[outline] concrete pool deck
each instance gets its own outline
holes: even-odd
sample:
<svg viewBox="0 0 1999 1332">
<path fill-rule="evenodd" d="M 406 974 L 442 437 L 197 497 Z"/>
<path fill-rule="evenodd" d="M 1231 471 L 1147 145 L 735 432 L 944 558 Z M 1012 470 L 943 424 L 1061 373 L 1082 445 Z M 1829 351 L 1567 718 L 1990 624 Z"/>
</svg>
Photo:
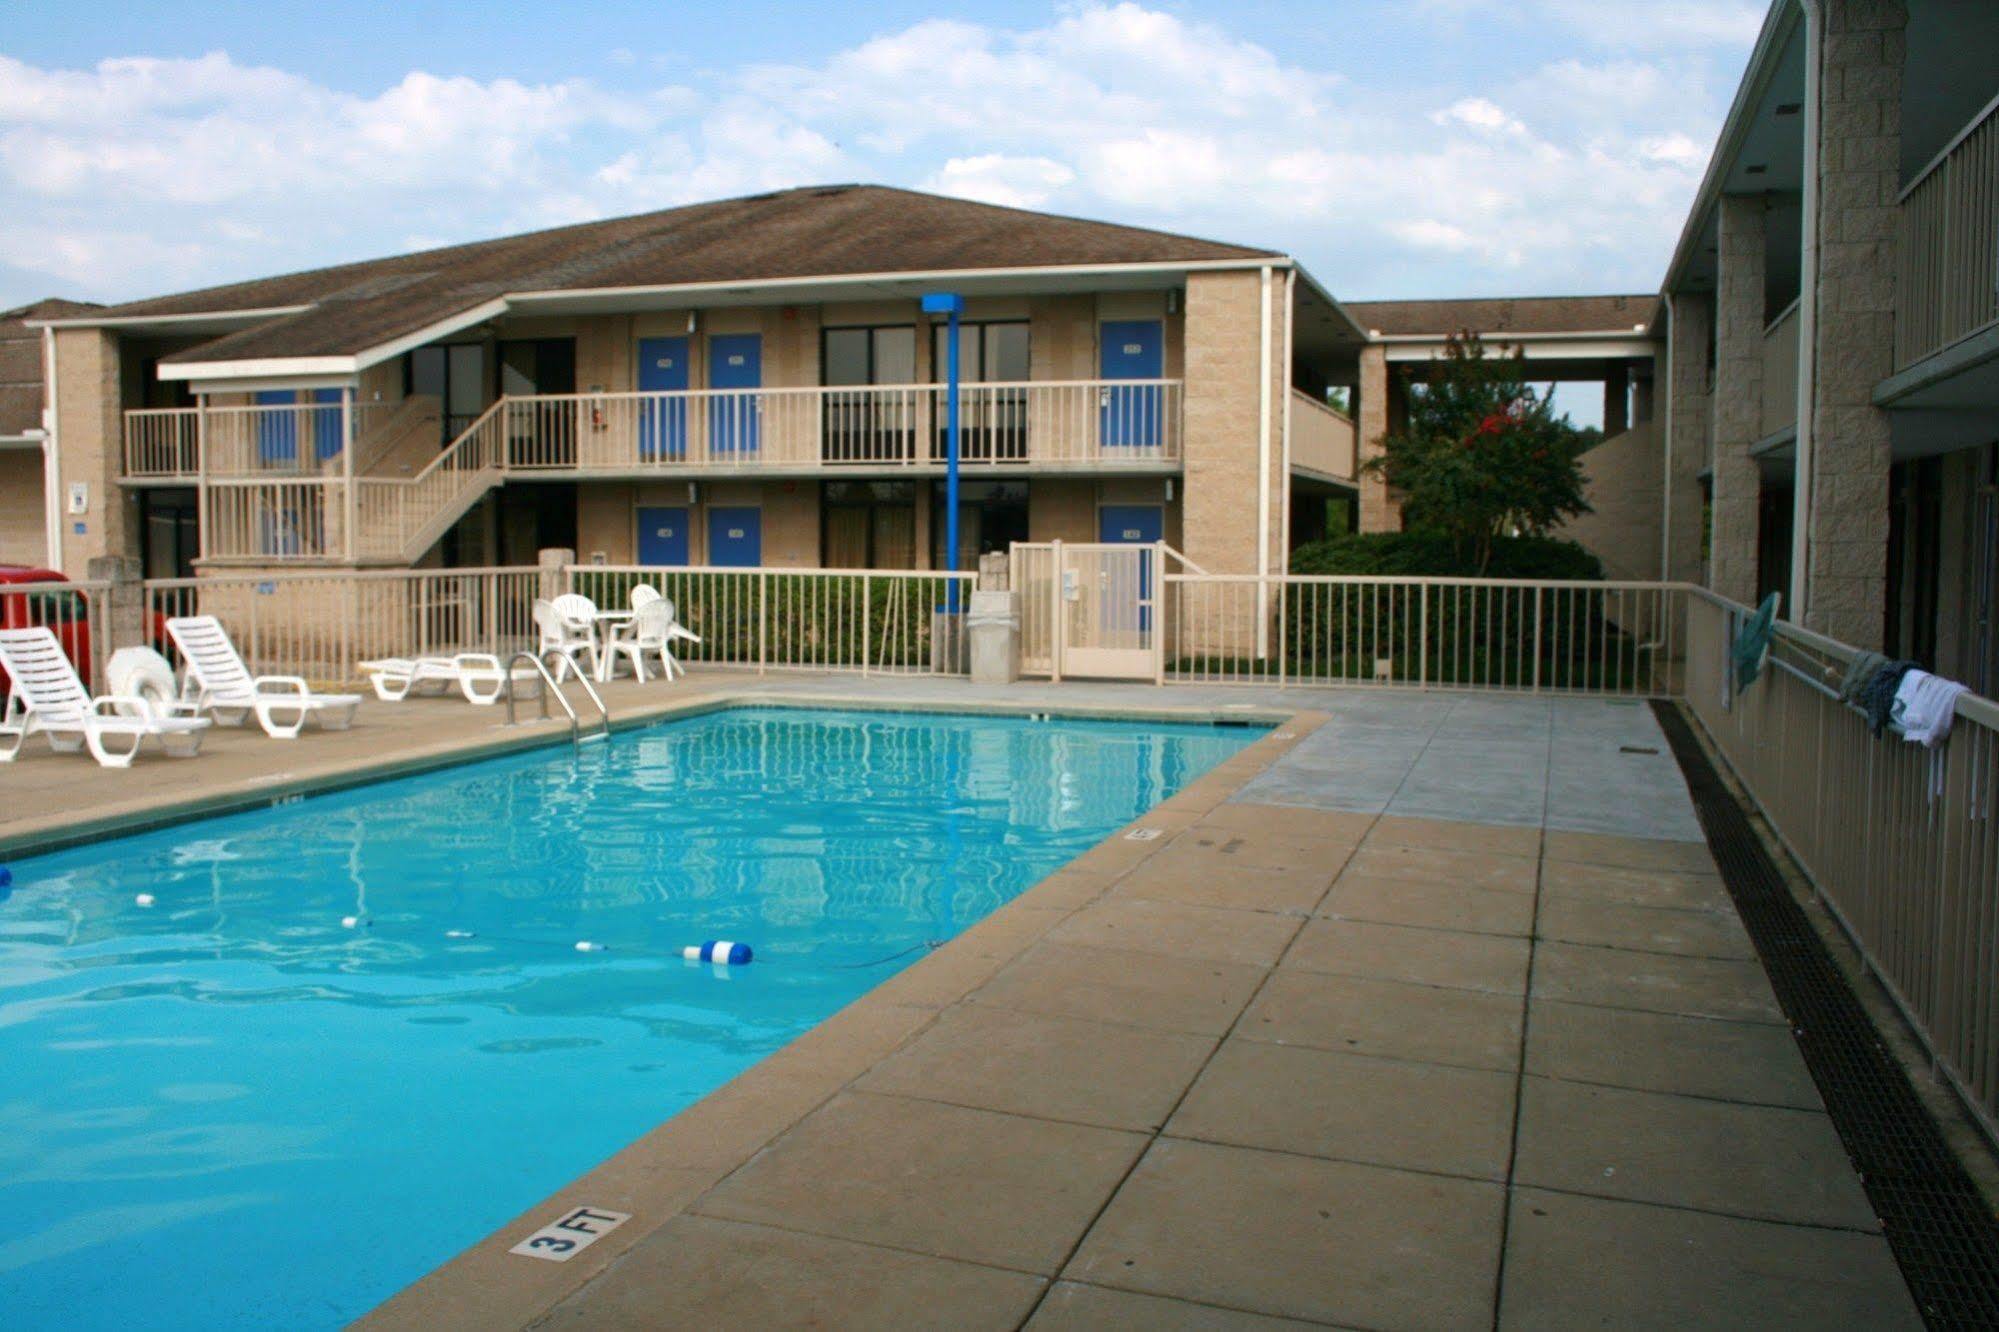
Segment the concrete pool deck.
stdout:
<svg viewBox="0 0 1999 1332">
<path fill-rule="evenodd" d="M 1919 1325 L 1905 1286 L 1704 846 L 1679 772 L 1643 703 L 1460 695 L 1062 685 L 983 691 L 955 682 L 706 675 L 672 687 L 618 685 L 609 698 L 620 718 L 732 700 L 1238 715 L 1265 708 L 1289 720 L 1139 819 L 1145 840 L 1119 833 L 415 1285 L 365 1320 L 378 1327 L 757 1325 L 1514 1327 Z M 0 771 L 0 839 L 39 835 L 78 810 L 269 797 L 273 772 L 295 785 L 535 738 L 459 701 L 368 707 L 355 731 L 286 744 L 224 731 L 205 758 L 104 775 L 84 758 L 39 756 Z M 629 1213 L 632 1219 L 560 1265 L 507 1253 L 512 1244 L 576 1204 Z"/>
</svg>

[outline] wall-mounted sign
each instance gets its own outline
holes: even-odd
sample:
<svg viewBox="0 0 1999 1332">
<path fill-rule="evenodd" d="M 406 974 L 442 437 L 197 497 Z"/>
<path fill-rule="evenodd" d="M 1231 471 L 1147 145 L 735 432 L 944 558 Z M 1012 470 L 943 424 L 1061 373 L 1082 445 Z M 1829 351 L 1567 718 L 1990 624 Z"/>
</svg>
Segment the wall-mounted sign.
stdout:
<svg viewBox="0 0 1999 1332">
<path fill-rule="evenodd" d="M 68 489 L 68 512 L 72 515 L 83 515 L 89 511 L 89 484 L 85 482 L 70 482 Z"/>
</svg>

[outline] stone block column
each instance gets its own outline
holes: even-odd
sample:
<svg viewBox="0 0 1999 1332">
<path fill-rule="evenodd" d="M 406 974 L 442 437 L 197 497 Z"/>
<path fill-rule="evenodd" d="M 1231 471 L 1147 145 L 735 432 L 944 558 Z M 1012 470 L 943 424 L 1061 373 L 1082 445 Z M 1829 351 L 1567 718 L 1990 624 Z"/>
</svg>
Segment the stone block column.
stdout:
<svg viewBox="0 0 1999 1332">
<path fill-rule="evenodd" d="M 1762 195 L 1726 195 L 1720 200 L 1718 277 L 1715 304 L 1715 372 L 1711 402 L 1713 436 L 1710 585 L 1720 594 L 1746 604 L 1755 602 L 1757 589 L 1758 516 L 1761 481 L 1758 465 L 1750 452 L 1760 429 L 1763 373 L 1762 344 L 1765 285 L 1766 206 Z"/>
<path fill-rule="evenodd" d="M 1389 429 L 1389 376 L 1384 347 L 1370 344 L 1360 351 L 1356 412 L 1358 463 L 1364 463 L 1383 454 L 1382 442 Z M 1364 533 L 1400 531 L 1402 526 L 1401 506 L 1380 474 L 1362 471 L 1359 476 L 1359 530 Z"/>
<path fill-rule="evenodd" d="M 1879 648 L 1883 634 L 1889 518 L 1890 429 L 1888 415 L 1870 401 L 1874 384 L 1894 370 L 1893 343 L 1901 87 L 1907 14 L 1902 0 L 1826 0 L 1820 73 L 1817 308 L 1813 355 L 1812 434 L 1805 624 L 1819 632 L 1859 647 Z"/>
<path fill-rule="evenodd" d="M 1669 432 L 1666 440 L 1665 461 L 1668 498 L 1666 549 L 1667 576 L 1670 580 L 1697 583 L 1703 580 L 1701 553 L 1702 507 L 1700 473 L 1708 464 L 1711 417 L 1711 387 L 1706 359 L 1713 329 L 1713 300 L 1707 293 L 1675 293 L 1670 328 Z"/>
</svg>

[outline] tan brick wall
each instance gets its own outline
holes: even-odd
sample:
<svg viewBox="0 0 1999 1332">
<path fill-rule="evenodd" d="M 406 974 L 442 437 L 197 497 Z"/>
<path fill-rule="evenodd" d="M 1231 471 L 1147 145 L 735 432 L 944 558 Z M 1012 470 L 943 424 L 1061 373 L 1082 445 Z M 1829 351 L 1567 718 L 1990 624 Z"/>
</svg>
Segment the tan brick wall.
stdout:
<svg viewBox="0 0 1999 1332">
<path fill-rule="evenodd" d="M 1858 647 L 1880 647 L 1886 586 L 1890 434 L 1888 415 L 1871 403 L 1873 385 L 1893 371 L 1897 204 L 1899 185 L 1901 81 L 1906 13 L 1900 0 L 1826 0 L 1820 116 L 1819 256 L 1806 621 L 1808 627 Z"/>
<path fill-rule="evenodd" d="M 587 563 L 595 552 L 603 551 L 609 564 L 627 564 L 636 560 L 636 509 L 640 507 L 677 507 L 690 509 L 690 561 L 707 564 L 707 511 L 716 507 L 756 507 L 762 511 L 763 554 L 765 567 L 811 568 L 820 566 L 820 501 L 817 481 L 795 480 L 698 482 L 698 502 L 688 504 L 686 481 L 646 483 L 586 482 L 578 486 L 578 556 Z"/>
<path fill-rule="evenodd" d="M 1671 432 L 1667 442 L 1666 466 L 1670 473 L 1669 509 L 1669 578 L 1674 581 L 1703 582 L 1705 577 L 1702 550 L 1702 494 L 1700 473 L 1708 466 L 1712 423 L 1710 377 L 1706 361 L 1713 330 L 1713 298 L 1706 293 L 1680 293 L 1675 296 L 1670 331 L 1670 394 Z"/>
<path fill-rule="evenodd" d="M 1575 540 L 1602 560 L 1606 576 L 1614 580 L 1651 580 L 1657 576 L 1660 539 L 1662 474 L 1660 463 L 1658 422 L 1645 423 L 1599 444 L 1583 456 L 1585 494 L 1593 511 L 1568 521 L 1554 535 Z"/>
<path fill-rule="evenodd" d="M 1382 441 L 1389 429 L 1388 397 L 1389 387 L 1385 349 L 1380 346 L 1366 346 L 1360 352 L 1357 415 L 1357 466 L 1382 455 Z M 1400 531 L 1402 527 L 1401 506 L 1378 473 L 1363 471 L 1359 475 L 1359 527 L 1363 533 Z"/>
<path fill-rule="evenodd" d="M 42 565 L 47 561 L 42 454 L 40 447 L 0 449 L 0 563 Z"/>
<path fill-rule="evenodd" d="M 1720 202 L 1718 278 L 1715 305 L 1716 369 L 1711 403 L 1713 440 L 1711 534 L 1711 586 L 1722 595 L 1744 603 L 1754 602 L 1757 589 L 1758 516 L 1761 481 L 1759 467 L 1749 451 L 1760 435 L 1762 410 L 1766 213 L 1763 195 L 1724 195 Z"/>
<path fill-rule="evenodd" d="M 1258 384 L 1260 358 L 1261 276 L 1254 271 L 1195 274 L 1189 277 L 1185 305 L 1185 460 L 1182 547 L 1189 559 L 1216 574 L 1257 572 L 1258 436 L 1261 406 Z M 1281 427 L 1284 406 L 1281 281 L 1273 281 L 1270 393 L 1269 570 L 1280 570 L 1285 529 L 1278 510 L 1282 486 Z"/>
<path fill-rule="evenodd" d="M 105 555 L 136 555 L 136 497 L 127 495 L 117 481 L 122 466 L 120 360 L 116 336 L 93 329 L 62 329 L 55 334 L 57 413 L 61 466 L 64 495 L 62 571 L 73 577 L 83 577 L 89 559 Z M 76 481 L 89 484 L 89 510 L 80 516 L 67 513 L 67 487 Z M 86 530 L 80 535 L 74 529 L 79 522 Z"/>
</svg>

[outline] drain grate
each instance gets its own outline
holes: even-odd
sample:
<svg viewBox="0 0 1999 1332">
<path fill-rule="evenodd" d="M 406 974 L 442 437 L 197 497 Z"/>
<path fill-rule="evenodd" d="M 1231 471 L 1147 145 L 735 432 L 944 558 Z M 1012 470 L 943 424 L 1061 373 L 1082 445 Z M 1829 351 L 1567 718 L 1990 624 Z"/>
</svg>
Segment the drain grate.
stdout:
<svg viewBox="0 0 1999 1332">
<path fill-rule="evenodd" d="M 1684 773 L 1712 854 L 1767 972 L 1837 1131 L 1859 1174 L 1916 1303 L 1931 1327 L 1999 1328 L 1999 1224 L 1955 1154 L 1777 870 L 1742 809 L 1710 763 L 1684 716 L 1670 703 L 1654 703 L 1656 716 Z"/>
</svg>

